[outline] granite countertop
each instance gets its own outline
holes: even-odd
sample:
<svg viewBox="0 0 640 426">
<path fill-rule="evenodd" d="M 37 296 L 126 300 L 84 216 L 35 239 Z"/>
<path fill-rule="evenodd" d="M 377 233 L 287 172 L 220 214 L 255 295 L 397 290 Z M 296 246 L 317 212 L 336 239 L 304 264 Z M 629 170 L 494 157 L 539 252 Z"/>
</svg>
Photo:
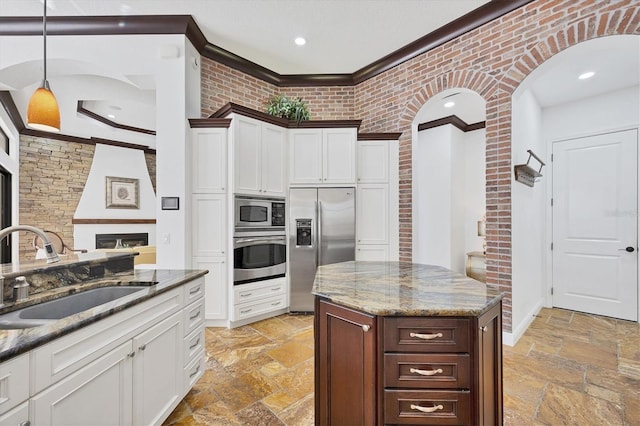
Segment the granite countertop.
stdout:
<svg viewBox="0 0 640 426">
<path fill-rule="evenodd" d="M 104 277 L 58 288 L 36 295 L 28 301 L 27 305 L 80 291 L 98 287 L 119 285 L 126 286 L 136 285 L 145 287 L 129 295 L 53 322 L 49 324 L 36 327 L 21 329 L 0 330 L 0 362 L 35 348 L 43 344 L 142 302 L 176 287 L 205 275 L 207 270 L 157 270 L 146 269 L 142 270 L 132 270 L 127 273 L 122 273 L 112 276 Z"/>
<path fill-rule="evenodd" d="M 485 284 L 439 266 L 399 262 L 377 262 L 352 261 L 321 266 L 317 270 L 312 292 L 313 294 L 327 299 L 339 305 L 380 316 L 477 316 L 497 304 L 503 298 L 503 293 Z"/>
</svg>

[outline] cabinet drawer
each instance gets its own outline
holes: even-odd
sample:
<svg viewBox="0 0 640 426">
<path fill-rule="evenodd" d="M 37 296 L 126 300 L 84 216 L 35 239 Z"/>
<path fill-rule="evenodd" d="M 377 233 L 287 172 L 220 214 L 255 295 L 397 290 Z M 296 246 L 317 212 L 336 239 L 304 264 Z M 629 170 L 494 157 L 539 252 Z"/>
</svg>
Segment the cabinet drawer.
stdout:
<svg viewBox="0 0 640 426">
<path fill-rule="evenodd" d="M 447 353 L 456 352 L 468 352 L 470 347 L 470 323 L 468 319 L 409 317 L 392 317 L 384 319 L 384 352 L 443 352 Z"/>
<path fill-rule="evenodd" d="M 247 303 L 235 306 L 234 311 L 234 319 L 235 321 L 251 317 L 276 310 L 286 308 L 286 295 L 282 295 L 253 303 Z"/>
<path fill-rule="evenodd" d="M 470 424 L 470 395 L 468 391 L 406 391 L 384 390 L 384 420 L 386 424 L 436 425 L 455 425 Z"/>
<path fill-rule="evenodd" d="M 204 324 L 204 299 L 200 299 L 200 300 L 190 305 L 184 309 L 184 315 L 183 319 L 184 327 L 184 335 L 189 335 L 193 331 L 200 326 Z"/>
<path fill-rule="evenodd" d="M 186 365 L 190 363 L 196 356 L 200 352 L 204 351 L 205 339 L 205 331 L 204 326 L 200 328 L 195 330 L 184 339 L 184 346 L 185 350 L 184 357 L 184 364 Z"/>
<path fill-rule="evenodd" d="M 384 387 L 405 388 L 461 389 L 470 389 L 470 362 L 468 354 L 384 354 Z"/>
<path fill-rule="evenodd" d="M 203 277 L 200 278 L 184 285 L 184 301 L 185 307 L 197 300 L 204 297 L 205 291 L 205 281 Z"/>
<path fill-rule="evenodd" d="M 285 279 L 283 278 L 276 279 L 263 282 L 234 286 L 234 304 L 244 303 L 249 301 L 264 300 L 265 298 L 286 293 L 285 292 Z"/>
<path fill-rule="evenodd" d="M 4 413 L 21 403 L 29 399 L 29 384 L 30 380 L 29 359 L 29 354 L 22 355 L 0 364 L 0 413 Z"/>
<path fill-rule="evenodd" d="M 191 389 L 193 386 L 203 374 L 206 368 L 205 363 L 204 351 L 202 351 L 183 369 L 184 385 L 185 390 Z"/>
</svg>

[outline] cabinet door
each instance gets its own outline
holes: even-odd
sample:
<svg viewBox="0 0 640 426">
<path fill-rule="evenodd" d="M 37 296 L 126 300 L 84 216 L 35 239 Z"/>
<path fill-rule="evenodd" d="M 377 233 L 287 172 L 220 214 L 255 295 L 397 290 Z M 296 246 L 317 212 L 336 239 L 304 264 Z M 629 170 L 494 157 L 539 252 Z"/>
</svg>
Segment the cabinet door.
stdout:
<svg viewBox="0 0 640 426">
<path fill-rule="evenodd" d="M 388 245 L 357 245 L 356 254 L 356 261 L 388 261 Z"/>
<path fill-rule="evenodd" d="M 30 369 L 29 364 L 29 354 L 23 354 L 0 364 L 0 413 L 6 412 L 29 398 Z"/>
<path fill-rule="evenodd" d="M 376 417 L 376 326 L 375 317 L 326 302 L 316 298 L 316 308 L 315 327 L 317 331 L 315 346 L 315 363 L 317 370 L 315 385 L 316 405 L 316 424 L 325 425 L 374 425 Z"/>
<path fill-rule="evenodd" d="M 287 184 L 286 181 L 286 134 L 283 128 L 265 123 L 262 123 L 262 183 L 261 187 L 262 191 L 265 195 L 280 196 L 285 196 Z"/>
<path fill-rule="evenodd" d="M 355 184 L 355 147 L 357 134 L 355 129 L 323 129 L 323 183 L 332 184 Z"/>
<path fill-rule="evenodd" d="M 197 257 L 212 257 L 224 255 L 227 238 L 226 213 L 226 195 L 218 195 L 192 194 L 192 256 Z"/>
<path fill-rule="evenodd" d="M 358 183 L 389 183 L 389 141 L 360 141 L 357 145 L 358 166 L 357 171 L 358 179 Z"/>
<path fill-rule="evenodd" d="M 502 360 L 502 311 L 500 303 L 478 318 L 477 325 L 477 361 L 476 370 L 478 374 L 474 379 L 478 390 L 474 410 L 477 414 L 478 424 L 503 424 Z"/>
<path fill-rule="evenodd" d="M 261 124 L 259 121 L 240 116 L 236 116 L 233 120 L 234 136 L 233 144 L 234 146 L 234 163 L 235 167 L 234 174 L 234 187 L 236 193 L 245 194 L 260 194 L 261 184 Z"/>
<path fill-rule="evenodd" d="M 289 132 L 290 138 L 289 143 L 290 183 L 295 184 L 309 184 L 316 185 L 322 182 L 322 158 L 323 152 L 322 133 L 321 129 L 294 129 Z"/>
<path fill-rule="evenodd" d="M 191 132 L 192 193 L 223 193 L 226 187 L 227 175 L 227 129 L 223 128 L 194 128 Z"/>
<path fill-rule="evenodd" d="M 227 318 L 228 291 L 227 274 L 227 265 L 224 258 L 194 258 L 192 264 L 193 269 L 205 269 L 210 270 L 208 274 L 204 276 L 205 284 L 205 320 L 223 319 Z"/>
<path fill-rule="evenodd" d="M 131 340 L 121 345 L 100 358 L 38 394 L 31 399 L 33 414 L 32 425 L 76 425 L 80 426 L 91 425 L 99 426 L 132 425 L 132 366 L 131 355 L 133 355 Z"/>
<path fill-rule="evenodd" d="M 357 202 L 356 206 L 357 214 L 356 226 L 357 240 L 357 244 L 388 244 L 388 214 L 389 210 L 388 193 L 388 185 L 384 184 L 364 184 L 357 187 Z"/>
<path fill-rule="evenodd" d="M 159 424 L 162 419 L 166 418 L 177 404 L 184 391 L 182 376 L 183 357 L 184 351 L 182 317 L 183 313 L 180 311 L 133 339 L 133 350 L 135 354 L 133 361 L 133 425 L 142 425 Z"/>
</svg>

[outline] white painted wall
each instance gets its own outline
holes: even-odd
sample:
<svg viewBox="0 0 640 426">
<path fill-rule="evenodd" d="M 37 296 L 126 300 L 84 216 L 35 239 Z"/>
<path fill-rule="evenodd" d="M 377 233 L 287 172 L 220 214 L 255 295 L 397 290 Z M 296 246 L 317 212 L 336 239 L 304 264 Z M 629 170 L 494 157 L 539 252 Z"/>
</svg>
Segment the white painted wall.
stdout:
<svg viewBox="0 0 640 426">
<path fill-rule="evenodd" d="M 143 151 L 139 150 L 100 144 L 96 144 L 94 156 L 90 171 L 81 197 L 74 215 L 75 219 L 156 219 L 156 198 L 149 175 Z M 151 224 L 119 225 L 93 225 L 75 224 L 74 229 L 74 244 L 76 248 L 95 249 L 95 233 L 114 233 L 145 232 L 149 233 L 149 245 L 155 245 L 155 225 Z M 129 178 L 139 180 L 139 209 L 106 208 L 106 176 Z"/>
<path fill-rule="evenodd" d="M 190 213 L 188 203 L 189 186 L 187 170 L 190 170 L 188 163 L 190 153 L 188 147 L 189 127 L 187 119 L 200 116 L 200 67 L 192 65 L 192 58 L 199 55 L 187 39 L 183 38 L 178 47 L 179 56 L 171 58 L 156 58 L 158 70 L 156 76 L 157 80 L 156 107 L 157 136 L 156 173 L 158 195 L 156 204 L 157 212 L 157 266 L 163 268 L 185 269 L 191 266 L 189 229 Z M 161 210 L 161 200 L 163 196 L 180 197 L 180 210 Z"/>
<path fill-rule="evenodd" d="M 450 124 L 418 132 L 418 140 L 414 150 L 413 176 L 414 196 L 414 223 L 413 258 L 414 262 L 440 265 L 461 273 L 465 273 L 466 251 L 481 250 L 483 240 L 477 236 L 476 224 L 485 212 L 485 130 L 464 133 Z"/>
<path fill-rule="evenodd" d="M 413 262 L 439 265 L 449 268 L 451 264 L 451 240 L 450 236 L 451 222 L 451 195 L 452 189 L 451 178 L 451 126 L 447 125 L 418 132 L 418 142 L 413 154 L 413 186 L 415 190 L 413 201 L 413 215 L 416 219 L 414 223 L 415 227 L 413 241 Z"/>
<path fill-rule="evenodd" d="M 531 187 L 515 181 L 515 176 L 512 171 L 512 331 L 511 336 L 513 345 L 519 339 L 544 303 L 546 267 L 545 234 L 547 225 L 545 211 L 547 195 L 546 184 L 551 178 L 546 144 L 542 136 L 541 121 L 542 110 L 532 93 L 527 89 L 513 95 L 512 134 L 512 156 L 513 165 L 526 163 L 528 158 L 527 150 L 530 149 L 548 164 L 542 171 L 543 177 Z M 539 164 L 533 157 L 529 165 L 538 170 Z"/>
</svg>

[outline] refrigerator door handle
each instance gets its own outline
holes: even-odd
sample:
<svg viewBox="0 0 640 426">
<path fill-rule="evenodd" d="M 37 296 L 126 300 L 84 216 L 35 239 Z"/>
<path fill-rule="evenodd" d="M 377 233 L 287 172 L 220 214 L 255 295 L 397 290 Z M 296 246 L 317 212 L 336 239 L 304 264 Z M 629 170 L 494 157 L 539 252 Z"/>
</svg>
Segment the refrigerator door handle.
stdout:
<svg viewBox="0 0 640 426">
<path fill-rule="evenodd" d="M 318 259 L 317 260 L 317 266 L 322 265 L 322 201 L 318 201 L 318 207 L 317 220 L 318 232 L 317 239 L 318 243 L 317 254 Z"/>
</svg>

